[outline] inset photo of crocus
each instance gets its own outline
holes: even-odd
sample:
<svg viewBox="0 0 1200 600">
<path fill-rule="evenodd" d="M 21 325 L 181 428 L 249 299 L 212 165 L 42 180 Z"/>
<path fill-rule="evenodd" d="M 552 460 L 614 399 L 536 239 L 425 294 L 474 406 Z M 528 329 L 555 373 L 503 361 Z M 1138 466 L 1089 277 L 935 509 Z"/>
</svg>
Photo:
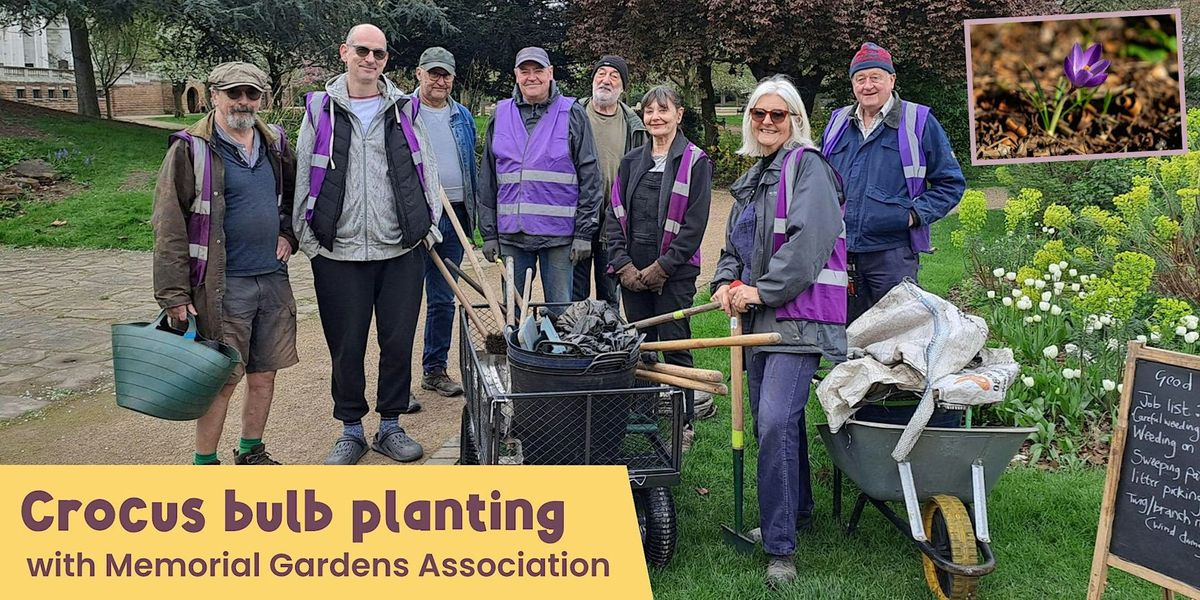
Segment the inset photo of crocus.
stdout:
<svg viewBox="0 0 1200 600">
<path fill-rule="evenodd" d="M 971 20 L 966 22 L 973 164 L 985 164 L 1178 154 L 1185 151 L 1184 105 L 1178 9 L 1135 12 Z"/>
</svg>

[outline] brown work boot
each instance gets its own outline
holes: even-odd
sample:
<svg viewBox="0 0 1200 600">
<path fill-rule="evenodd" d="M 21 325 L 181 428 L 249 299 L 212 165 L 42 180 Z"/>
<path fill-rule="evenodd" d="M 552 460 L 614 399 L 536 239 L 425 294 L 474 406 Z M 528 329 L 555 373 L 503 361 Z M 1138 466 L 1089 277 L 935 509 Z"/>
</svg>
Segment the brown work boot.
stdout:
<svg viewBox="0 0 1200 600">
<path fill-rule="evenodd" d="M 421 385 L 422 389 L 434 391 L 443 396 L 448 397 L 458 396 L 464 392 L 462 386 L 450 378 L 445 368 L 438 368 L 424 374 Z"/>
<path fill-rule="evenodd" d="M 265 449 L 265 444 L 260 443 L 253 446 L 251 450 L 244 454 L 240 454 L 237 448 L 234 449 L 235 461 L 235 465 L 280 465 L 281 463 L 272 459 Z"/>
</svg>

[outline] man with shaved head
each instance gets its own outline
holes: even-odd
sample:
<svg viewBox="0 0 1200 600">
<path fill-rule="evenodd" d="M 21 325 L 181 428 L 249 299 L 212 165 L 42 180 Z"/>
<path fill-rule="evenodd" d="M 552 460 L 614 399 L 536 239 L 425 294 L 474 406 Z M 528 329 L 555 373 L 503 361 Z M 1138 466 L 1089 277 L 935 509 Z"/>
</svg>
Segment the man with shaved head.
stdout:
<svg viewBox="0 0 1200 600">
<path fill-rule="evenodd" d="M 353 26 L 338 53 L 347 70 L 326 83 L 325 91 L 308 94 L 297 147 L 297 176 L 293 222 L 302 250 L 311 258 L 314 282 L 323 330 L 332 360 L 333 416 L 344 425 L 325 464 L 355 464 L 371 448 L 397 461 L 410 462 L 422 457 L 424 449 L 399 426 L 399 415 L 415 412 L 421 408 L 411 397 L 411 360 L 415 330 L 422 299 L 426 246 L 442 239 L 436 225 L 442 216 L 435 153 L 420 151 L 431 146 L 422 121 L 416 118 L 418 104 L 381 75 L 389 57 L 385 33 L 371 24 Z M 380 352 L 376 408 L 382 420 L 369 447 L 361 419 L 368 413 L 364 361 L 369 328 L 374 315 Z"/>
</svg>

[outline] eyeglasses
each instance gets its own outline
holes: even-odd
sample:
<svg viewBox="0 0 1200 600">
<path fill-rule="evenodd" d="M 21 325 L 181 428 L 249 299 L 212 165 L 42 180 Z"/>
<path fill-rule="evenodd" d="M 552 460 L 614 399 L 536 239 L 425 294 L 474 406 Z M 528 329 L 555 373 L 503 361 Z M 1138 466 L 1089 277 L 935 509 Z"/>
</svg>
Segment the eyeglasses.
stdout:
<svg viewBox="0 0 1200 600">
<path fill-rule="evenodd" d="M 878 85 L 884 81 L 886 77 L 885 75 L 877 74 L 873 74 L 869 75 L 864 75 L 856 77 L 852 82 L 856 85 L 864 85 L 868 82 Z"/>
<path fill-rule="evenodd" d="M 361 58 L 365 58 L 369 54 L 373 54 L 374 58 L 379 61 L 384 61 L 388 55 L 387 49 L 371 48 L 366 46 L 354 45 L 349 46 L 354 49 L 356 55 Z"/>
<path fill-rule="evenodd" d="M 775 123 L 781 122 L 787 117 L 796 114 L 789 111 L 783 110 L 769 110 L 754 108 L 749 111 L 751 117 L 754 122 L 762 122 L 767 119 L 769 114 L 770 122 Z"/>
<path fill-rule="evenodd" d="M 447 72 L 444 72 L 440 74 L 432 72 L 426 71 L 427 76 L 433 81 L 444 81 L 448 82 L 452 80 L 455 76 Z"/>
<path fill-rule="evenodd" d="M 249 101 L 256 101 L 260 99 L 263 92 L 254 88 L 246 86 L 240 86 L 224 90 L 226 96 L 235 101 L 240 100 L 244 94 Z"/>
</svg>

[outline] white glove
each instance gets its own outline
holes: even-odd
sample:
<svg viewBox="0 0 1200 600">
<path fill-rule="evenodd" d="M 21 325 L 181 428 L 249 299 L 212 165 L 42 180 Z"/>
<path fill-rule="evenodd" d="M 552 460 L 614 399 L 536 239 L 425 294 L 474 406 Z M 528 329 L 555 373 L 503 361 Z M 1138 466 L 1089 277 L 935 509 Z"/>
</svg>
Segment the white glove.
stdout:
<svg viewBox="0 0 1200 600">
<path fill-rule="evenodd" d="M 434 225 L 429 231 L 425 239 L 426 244 L 430 247 L 440 244 L 443 241 L 443 237 L 437 225 Z"/>
</svg>

